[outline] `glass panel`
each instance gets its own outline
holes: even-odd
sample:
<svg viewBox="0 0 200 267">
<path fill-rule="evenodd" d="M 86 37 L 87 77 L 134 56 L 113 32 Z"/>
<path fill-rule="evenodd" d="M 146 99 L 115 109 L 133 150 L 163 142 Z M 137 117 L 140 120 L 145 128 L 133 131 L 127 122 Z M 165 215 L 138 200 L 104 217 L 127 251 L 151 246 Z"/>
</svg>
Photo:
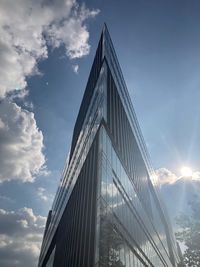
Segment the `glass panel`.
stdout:
<svg viewBox="0 0 200 267">
<path fill-rule="evenodd" d="M 54 247 L 53 251 L 52 251 L 48 261 L 45 267 L 53 267 L 54 258 L 55 254 L 56 247 Z"/>
<path fill-rule="evenodd" d="M 134 254 L 130 249 L 129 244 L 134 248 L 147 265 L 149 264 L 144 256 L 144 253 L 151 260 L 153 265 L 161 267 L 164 266 L 161 260 L 161 255 L 156 254 L 155 249 L 149 241 L 146 232 L 148 232 L 162 255 L 165 259 L 169 267 L 172 267 L 170 261 L 161 244 L 158 234 L 155 229 L 149 218 L 149 214 L 146 210 L 144 204 L 141 200 L 141 196 L 132 183 L 114 150 L 105 129 L 103 131 L 103 143 L 104 151 L 102 159 L 102 180 L 101 182 L 102 186 L 101 195 L 104 200 L 100 216 L 104 216 L 102 222 L 100 233 L 103 233 L 102 242 L 106 247 L 101 248 L 102 253 L 100 257 L 102 261 L 98 266 L 117 266 L 118 263 L 125 267 L 131 267 L 134 261 L 134 266 L 143 266 L 142 262 Z M 123 228 L 124 230 L 123 235 L 121 232 Z M 143 252 L 143 253 L 138 249 L 139 247 Z M 118 241 L 121 237 L 121 242 Z M 143 226 L 146 230 L 144 231 Z"/>
</svg>

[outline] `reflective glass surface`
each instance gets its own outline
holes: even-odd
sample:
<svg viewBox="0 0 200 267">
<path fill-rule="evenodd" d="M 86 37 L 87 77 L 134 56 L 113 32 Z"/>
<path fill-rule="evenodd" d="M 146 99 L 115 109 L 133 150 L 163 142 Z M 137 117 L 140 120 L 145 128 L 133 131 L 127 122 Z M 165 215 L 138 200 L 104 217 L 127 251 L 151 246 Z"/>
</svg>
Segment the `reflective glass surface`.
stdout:
<svg viewBox="0 0 200 267">
<path fill-rule="evenodd" d="M 148 213 L 145 209 L 143 202 L 139 198 L 137 190 L 134 185 L 115 150 L 109 137 L 104 127 L 102 126 L 100 134 L 100 141 L 102 150 L 99 153 L 101 158 L 100 173 L 101 186 L 100 195 L 100 209 L 99 222 L 100 226 L 99 243 L 99 258 L 96 260 L 100 266 L 154 266 L 158 267 L 165 266 L 173 266 L 170 260 L 166 238 L 165 228 L 155 205 L 153 197 L 151 199 L 151 204 L 153 212 L 151 219 Z M 142 177 L 138 177 L 139 181 Z M 140 162 L 141 165 L 145 163 Z"/>
<path fill-rule="evenodd" d="M 63 179 L 62 179 L 54 200 L 52 211 L 51 221 L 49 225 L 48 229 L 43 241 L 40 258 L 41 263 L 49 247 L 65 208 L 68 200 L 75 184 L 88 153 L 97 131 L 101 121 L 103 117 L 106 122 L 106 106 L 105 102 L 106 98 L 106 81 L 107 69 L 106 64 L 103 64 L 100 72 L 90 104 L 88 108 L 86 116 L 79 136 L 69 165 L 66 166 L 63 173 Z"/>
<path fill-rule="evenodd" d="M 40 256 L 39 267 L 63 267 L 67 266 L 74 267 L 91 267 L 94 260 L 94 267 L 110 266 L 121 267 L 139 267 L 143 266 L 166 267 L 176 267 L 179 260 L 176 247 L 176 242 L 167 215 L 160 198 L 151 181 L 154 174 L 140 129 L 109 34 L 106 27 L 104 27 L 90 74 L 77 120 L 74 129 L 69 163 L 65 166 L 60 184 L 56 194 L 52 209 L 49 214 Z"/>
<path fill-rule="evenodd" d="M 54 260 L 55 252 L 56 247 L 54 247 L 54 249 L 52 251 L 50 256 L 46 265 L 46 267 L 53 267 Z"/>
</svg>

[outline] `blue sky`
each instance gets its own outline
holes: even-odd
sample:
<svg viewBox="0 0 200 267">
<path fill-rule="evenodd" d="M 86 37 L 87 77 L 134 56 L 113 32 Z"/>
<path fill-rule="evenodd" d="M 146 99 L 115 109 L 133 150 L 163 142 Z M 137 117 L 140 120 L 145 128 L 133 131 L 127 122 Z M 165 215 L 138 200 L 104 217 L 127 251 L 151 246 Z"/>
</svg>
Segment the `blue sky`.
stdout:
<svg viewBox="0 0 200 267">
<path fill-rule="evenodd" d="M 3 245 L 0 249 L 0 265 L 4 267 L 15 266 L 17 260 L 22 267 L 29 263 L 30 267 L 36 265 L 46 215 L 50 207 L 61 176 L 65 161 L 69 151 L 73 128 L 103 25 L 106 22 L 110 32 L 118 57 L 136 112 L 153 165 L 158 174 L 158 182 L 172 218 L 181 210 L 188 210 L 187 201 L 199 192 L 200 168 L 200 107 L 199 103 L 200 95 L 200 2 L 196 0 L 168 0 L 101 1 L 63 1 L 21 0 L 16 4 L 9 0 L 1 2 L 0 15 L 0 60 L 2 64 L 0 72 L 0 170 L 0 218 L 1 222 L 0 241 Z M 182 166 L 189 166 L 193 171 L 193 180 L 184 178 L 178 181 L 181 176 L 180 170 Z M 9 233 L 4 224 L 13 225 L 15 231 Z M 24 244 L 19 252 L 16 244 Z M 30 238 L 33 233 L 37 236 L 34 241 Z M 172 202 L 180 204 L 172 208 Z M 7 258 L 12 254 L 12 260 Z"/>
</svg>

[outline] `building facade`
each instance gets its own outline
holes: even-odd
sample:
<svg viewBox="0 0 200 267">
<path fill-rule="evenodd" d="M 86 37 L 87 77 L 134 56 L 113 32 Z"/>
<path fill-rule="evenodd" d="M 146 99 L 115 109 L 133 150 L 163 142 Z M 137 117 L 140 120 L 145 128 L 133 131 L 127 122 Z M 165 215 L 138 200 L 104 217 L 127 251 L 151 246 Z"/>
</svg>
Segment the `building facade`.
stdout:
<svg viewBox="0 0 200 267">
<path fill-rule="evenodd" d="M 166 267 L 176 267 L 179 261 L 176 243 L 166 211 L 158 192 L 153 184 L 155 176 L 134 111 L 110 37 L 106 26 L 104 26 L 98 46 L 74 129 L 69 161 L 63 171 L 63 176 L 52 207 L 47 220 L 39 261 L 39 267 L 105 267 L 111 266 L 120 267 L 139 267 L 143 266 Z"/>
</svg>

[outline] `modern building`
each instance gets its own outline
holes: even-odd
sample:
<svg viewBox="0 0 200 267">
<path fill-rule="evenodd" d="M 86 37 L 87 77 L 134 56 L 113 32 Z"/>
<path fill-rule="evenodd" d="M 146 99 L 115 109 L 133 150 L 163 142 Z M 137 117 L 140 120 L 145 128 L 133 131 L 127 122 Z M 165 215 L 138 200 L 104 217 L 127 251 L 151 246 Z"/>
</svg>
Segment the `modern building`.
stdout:
<svg viewBox="0 0 200 267">
<path fill-rule="evenodd" d="M 125 267 L 139 267 L 143 266 L 166 267 L 176 267 L 179 261 L 176 243 L 167 214 L 157 191 L 153 184 L 155 175 L 150 163 L 149 158 L 121 70 L 106 26 L 104 26 L 98 46 L 81 105 L 74 129 L 70 154 L 70 158 L 63 172 L 63 176 L 55 198 L 52 209 L 49 213 L 46 225 L 38 267 Z"/>
</svg>

